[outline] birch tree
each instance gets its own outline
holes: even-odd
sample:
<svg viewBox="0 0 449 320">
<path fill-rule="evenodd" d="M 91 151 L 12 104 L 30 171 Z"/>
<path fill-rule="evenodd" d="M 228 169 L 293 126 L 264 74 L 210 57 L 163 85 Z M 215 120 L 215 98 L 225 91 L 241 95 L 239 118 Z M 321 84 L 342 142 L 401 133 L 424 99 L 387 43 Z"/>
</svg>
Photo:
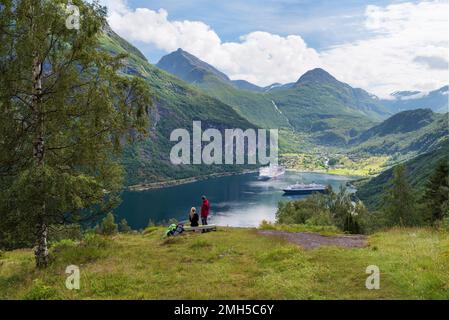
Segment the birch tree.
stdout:
<svg viewBox="0 0 449 320">
<path fill-rule="evenodd" d="M 110 210 L 116 203 L 116 196 L 122 185 L 122 169 L 117 160 L 123 144 L 144 136 L 147 125 L 150 96 L 143 80 L 127 76 L 122 73 L 124 55 L 113 56 L 99 49 L 99 38 L 106 25 L 106 10 L 95 2 L 90 4 L 80 0 L 72 0 L 73 5 L 79 8 L 79 29 L 68 27 L 67 0 L 0 0 L 0 218 L 25 226 L 36 240 L 35 253 L 37 267 L 44 267 L 49 263 L 47 239 L 50 226 L 88 217 L 95 213 Z"/>
</svg>

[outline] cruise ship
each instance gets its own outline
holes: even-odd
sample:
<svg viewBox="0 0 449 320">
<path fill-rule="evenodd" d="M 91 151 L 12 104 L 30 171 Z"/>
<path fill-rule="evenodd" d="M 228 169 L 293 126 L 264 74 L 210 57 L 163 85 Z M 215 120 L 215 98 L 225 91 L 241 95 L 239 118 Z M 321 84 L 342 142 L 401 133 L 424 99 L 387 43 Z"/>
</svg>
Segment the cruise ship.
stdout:
<svg viewBox="0 0 449 320">
<path fill-rule="evenodd" d="M 326 192 L 326 186 L 321 184 L 314 184 L 316 183 L 308 184 L 298 183 L 293 185 L 286 187 L 288 188 L 283 189 L 284 193 L 290 195 L 301 195 L 310 194 L 316 192 L 322 193 Z"/>
<path fill-rule="evenodd" d="M 259 169 L 259 180 L 265 181 L 268 180 L 278 177 L 284 174 L 286 169 L 281 166 L 275 165 L 271 165 L 267 167 L 263 167 Z"/>
</svg>

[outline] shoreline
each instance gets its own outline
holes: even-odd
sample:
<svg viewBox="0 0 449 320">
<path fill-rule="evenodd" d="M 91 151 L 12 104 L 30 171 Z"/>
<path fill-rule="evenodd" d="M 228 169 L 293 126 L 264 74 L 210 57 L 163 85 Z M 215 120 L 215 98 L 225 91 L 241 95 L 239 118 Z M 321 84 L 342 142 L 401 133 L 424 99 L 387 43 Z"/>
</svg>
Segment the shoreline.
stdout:
<svg viewBox="0 0 449 320">
<path fill-rule="evenodd" d="M 216 178 L 224 177 L 229 176 L 235 176 L 249 174 L 258 172 L 258 170 L 245 170 L 241 172 L 236 172 L 216 173 L 203 176 L 172 180 L 156 182 L 152 183 L 144 184 L 140 184 L 129 186 L 125 188 L 126 191 L 135 192 L 143 192 L 143 191 L 160 189 L 178 186 Z M 318 170 L 309 170 L 289 169 L 285 170 L 290 172 L 307 173 L 328 174 L 330 175 L 350 177 L 356 179 L 367 178 L 363 176 L 353 175 L 348 175 L 336 173 L 332 173 L 324 171 Z"/>
<path fill-rule="evenodd" d="M 223 177 L 243 175 L 258 172 L 258 170 L 245 170 L 241 172 L 235 172 L 215 173 L 203 176 L 172 180 L 151 183 L 145 184 L 140 184 L 129 186 L 125 188 L 126 191 L 135 192 L 141 192 L 149 190 L 161 189 L 165 188 L 178 186 L 206 180 Z"/>
<path fill-rule="evenodd" d="M 285 170 L 289 172 L 304 173 L 309 173 L 326 174 L 335 176 L 339 176 L 355 178 L 359 179 L 364 178 L 368 178 L 372 176 L 368 176 L 353 174 L 347 174 L 335 172 L 328 172 L 324 170 L 312 170 L 292 169 L 287 169 Z"/>
</svg>

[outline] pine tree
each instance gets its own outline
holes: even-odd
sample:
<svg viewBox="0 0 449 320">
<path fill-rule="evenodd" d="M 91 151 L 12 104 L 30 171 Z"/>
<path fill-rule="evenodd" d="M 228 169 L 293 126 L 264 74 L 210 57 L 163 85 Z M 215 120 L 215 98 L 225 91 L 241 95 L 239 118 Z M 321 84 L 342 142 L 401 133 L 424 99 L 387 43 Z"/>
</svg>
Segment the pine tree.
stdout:
<svg viewBox="0 0 449 320">
<path fill-rule="evenodd" d="M 110 235 L 114 235 L 118 233 L 118 226 L 115 222 L 115 218 L 113 214 L 112 213 L 108 213 L 104 219 L 102 221 L 97 228 L 97 232 L 100 234 L 110 236 Z"/>
<path fill-rule="evenodd" d="M 390 220 L 393 225 L 408 226 L 416 224 L 416 207 L 415 196 L 413 191 L 406 178 L 406 169 L 404 165 L 399 165 L 394 168 L 393 177 L 390 184 L 390 188 L 387 192 L 385 200 L 384 209 L 386 211 L 386 215 L 390 217 Z"/>
<path fill-rule="evenodd" d="M 105 26 L 106 10 L 95 2 L 91 4 L 78 0 L 71 1 L 80 11 L 80 30 L 68 28 L 66 24 L 68 17 L 66 0 L 1 0 L 0 5 L 0 215 L 0 220 L 7 216 L 21 222 L 35 231 L 36 246 L 35 253 L 37 267 L 45 267 L 48 263 L 47 237 L 49 225 L 86 218 L 98 212 L 107 212 L 116 204 L 117 196 L 122 184 L 122 169 L 116 160 L 123 143 L 129 142 L 145 133 L 150 102 L 145 83 L 140 79 L 126 76 L 121 73 L 124 55 L 112 57 L 109 53 L 99 50 L 99 37 Z"/>
<path fill-rule="evenodd" d="M 449 215 L 448 209 L 449 207 L 449 162 L 446 160 L 442 160 L 444 161 L 439 162 L 432 175 L 429 179 L 426 185 L 423 200 L 430 213 L 432 221 L 433 222 L 440 220 Z"/>
</svg>

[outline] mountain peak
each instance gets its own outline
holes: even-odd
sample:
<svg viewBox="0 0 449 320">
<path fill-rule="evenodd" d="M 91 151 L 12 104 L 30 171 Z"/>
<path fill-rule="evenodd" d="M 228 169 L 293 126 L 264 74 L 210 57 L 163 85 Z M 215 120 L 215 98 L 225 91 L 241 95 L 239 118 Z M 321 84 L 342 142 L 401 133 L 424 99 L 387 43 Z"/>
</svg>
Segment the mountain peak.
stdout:
<svg viewBox="0 0 449 320">
<path fill-rule="evenodd" d="M 211 65 L 203 61 L 179 47 L 177 50 L 161 58 L 161 60 L 157 63 L 157 67 L 170 73 L 189 83 L 202 83 L 206 79 L 211 77 L 218 78 L 221 82 L 239 89 L 256 92 L 262 92 L 264 89 L 245 80 L 231 80 L 228 76 Z"/>
<path fill-rule="evenodd" d="M 312 83 L 339 83 L 339 81 L 325 70 L 321 68 L 317 68 L 310 70 L 303 74 L 297 82 L 297 84 Z"/>
<path fill-rule="evenodd" d="M 226 82 L 230 82 L 230 79 L 226 75 L 207 63 L 203 61 L 181 48 L 161 58 L 161 60 L 157 63 L 157 67 L 177 76 L 182 79 L 188 82 L 201 82 L 204 76 L 211 74 Z"/>
<path fill-rule="evenodd" d="M 397 91 L 391 94 L 389 99 L 381 100 L 384 105 L 395 113 L 400 111 L 417 109 L 422 108 L 428 108 L 437 113 L 448 113 L 448 102 L 449 86 L 447 85 L 432 91 L 418 91 L 414 90 L 404 91 Z"/>
<path fill-rule="evenodd" d="M 211 67 L 204 62 L 199 59 L 195 56 L 186 51 L 181 48 L 179 48 L 175 51 L 174 51 L 163 57 L 162 57 L 158 63 L 158 65 L 166 63 L 184 63 L 192 66 L 193 67 L 201 67 L 206 68 Z"/>
<path fill-rule="evenodd" d="M 449 86 L 447 85 L 445 86 L 444 86 L 437 90 L 436 91 L 443 94 L 447 95 L 449 91 Z"/>
<path fill-rule="evenodd" d="M 174 56 L 183 57 L 196 62 L 197 61 L 202 61 L 195 56 L 186 51 L 181 48 L 176 49 L 178 50 L 172 52 L 166 56 Z"/>
</svg>

